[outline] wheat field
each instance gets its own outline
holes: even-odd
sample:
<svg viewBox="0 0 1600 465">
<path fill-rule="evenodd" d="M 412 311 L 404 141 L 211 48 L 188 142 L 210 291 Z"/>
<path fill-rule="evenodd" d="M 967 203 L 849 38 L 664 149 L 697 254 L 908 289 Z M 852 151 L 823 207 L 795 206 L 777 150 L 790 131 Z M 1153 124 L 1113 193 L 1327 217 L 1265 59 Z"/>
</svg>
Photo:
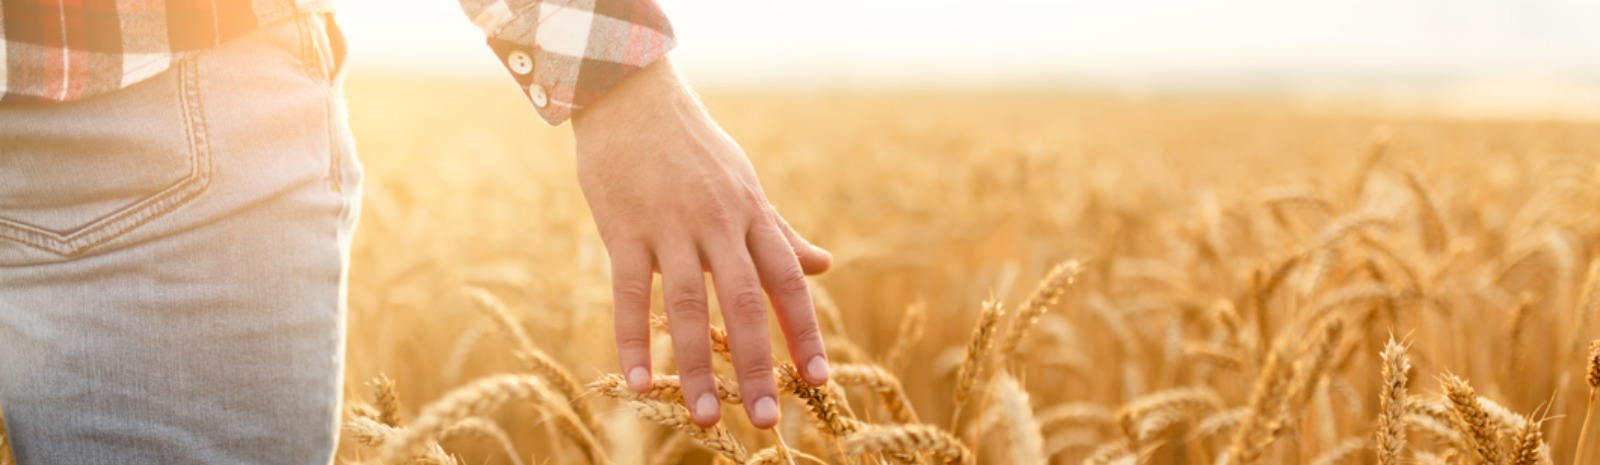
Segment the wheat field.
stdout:
<svg viewBox="0 0 1600 465">
<path fill-rule="evenodd" d="M 731 388 L 722 425 L 706 431 L 687 423 L 669 376 L 643 397 L 617 387 L 605 255 L 576 184 L 568 131 L 544 128 L 508 84 L 359 76 L 348 84 L 354 129 L 367 170 L 367 192 L 351 277 L 345 425 L 339 463 L 582 464 L 760 463 L 1231 464 L 1475 464 L 1600 463 L 1593 437 L 1578 454 L 1600 366 L 1588 344 L 1600 333 L 1600 124 L 1531 119 L 1454 118 L 1303 107 L 1247 97 L 1119 98 L 1056 92 L 723 91 L 705 95 L 712 113 L 748 151 L 774 204 L 798 230 L 836 255 L 835 269 L 813 281 L 835 374 L 829 387 L 809 388 L 779 368 L 784 420 L 774 432 L 748 426 Z M 666 333 L 655 334 L 657 375 L 674 374 Z"/>
</svg>

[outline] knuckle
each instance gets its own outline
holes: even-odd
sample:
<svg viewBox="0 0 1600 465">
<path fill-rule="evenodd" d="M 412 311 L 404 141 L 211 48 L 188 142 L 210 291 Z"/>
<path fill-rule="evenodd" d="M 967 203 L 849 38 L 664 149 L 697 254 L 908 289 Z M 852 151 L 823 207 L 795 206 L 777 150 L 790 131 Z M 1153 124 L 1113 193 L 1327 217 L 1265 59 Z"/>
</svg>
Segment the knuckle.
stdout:
<svg viewBox="0 0 1600 465">
<path fill-rule="evenodd" d="M 758 211 L 766 211 L 771 205 L 767 202 L 759 188 L 752 188 L 748 187 L 741 190 L 740 200 L 742 204 Z"/>
<path fill-rule="evenodd" d="M 615 299 L 620 303 L 634 305 L 644 302 L 647 303 L 650 297 L 648 288 L 639 283 L 628 282 L 626 283 L 616 283 L 614 286 Z"/>
<path fill-rule="evenodd" d="M 731 300 L 730 317 L 738 319 L 740 323 L 758 323 L 764 321 L 765 313 L 765 303 L 764 296 L 758 291 L 746 289 L 736 292 Z"/>
<path fill-rule="evenodd" d="M 618 334 L 617 339 L 617 343 L 619 350 L 626 351 L 645 351 L 650 349 L 650 343 L 648 333 L 638 334 L 633 334 Z"/>
<path fill-rule="evenodd" d="M 712 200 L 704 204 L 701 208 L 701 215 L 708 223 L 717 225 L 732 224 L 735 222 L 735 210 L 729 203 L 719 200 Z"/>
<path fill-rule="evenodd" d="M 638 235 L 634 231 L 626 222 L 607 221 L 602 224 L 597 223 L 597 231 L 601 238 L 602 243 L 606 246 L 608 251 L 613 252 L 634 244 L 639 241 Z"/>
<path fill-rule="evenodd" d="M 738 369 L 738 376 L 749 388 L 760 388 L 760 384 L 752 384 L 752 382 L 757 383 L 762 383 L 770 381 L 773 376 L 773 369 L 769 358 L 760 358 L 752 362 L 745 364 Z"/>
<path fill-rule="evenodd" d="M 805 276 L 797 266 L 786 266 L 786 268 L 778 277 L 775 284 L 777 289 L 782 292 L 809 296 L 809 284 L 806 279 Z"/>
<path fill-rule="evenodd" d="M 701 291 L 689 290 L 684 290 L 675 293 L 668 307 L 674 319 L 681 318 L 687 322 L 699 322 L 705 320 L 704 313 L 707 306 L 705 294 Z"/>
<path fill-rule="evenodd" d="M 709 364 L 701 363 L 687 364 L 681 368 L 680 375 L 685 379 L 708 379 L 712 377 L 713 373 L 713 369 Z"/>
<path fill-rule="evenodd" d="M 814 341 L 821 342 L 821 331 L 815 323 L 811 323 L 803 326 L 795 331 L 794 335 L 799 340 L 795 342 Z"/>
</svg>

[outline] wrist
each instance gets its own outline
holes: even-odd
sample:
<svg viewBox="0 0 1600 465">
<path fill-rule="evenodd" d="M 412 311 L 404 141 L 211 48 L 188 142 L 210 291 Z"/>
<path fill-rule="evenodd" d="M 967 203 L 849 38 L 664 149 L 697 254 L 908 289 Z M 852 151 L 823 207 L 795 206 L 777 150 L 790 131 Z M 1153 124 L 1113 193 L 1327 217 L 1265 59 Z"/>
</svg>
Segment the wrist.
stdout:
<svg viewBox="0 0 1600 465">
<path fill-rule="evenodd" d="M 595 134 L 607 134 L 634 129 L 633 125 L 661 117 L 665 113 L 673 113 L 688 108 L 699 108 L 667 58 L 663 58 L 630 75 L 598 99 L 574 113 L 571 126 L 579 140 Z"/>
</svg>

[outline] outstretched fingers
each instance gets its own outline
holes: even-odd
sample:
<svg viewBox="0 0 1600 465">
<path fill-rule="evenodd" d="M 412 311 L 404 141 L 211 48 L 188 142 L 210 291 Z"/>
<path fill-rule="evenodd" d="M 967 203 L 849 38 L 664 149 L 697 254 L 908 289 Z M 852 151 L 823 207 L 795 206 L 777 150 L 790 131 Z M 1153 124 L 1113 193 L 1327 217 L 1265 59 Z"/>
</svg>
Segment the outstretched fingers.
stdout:
<svg viewBox="0 0 1600 465">
<path fill-rule="evenodd" d="M 761 283 L 772 300 L 794 364 L 799 367 L 806 381 L 815 386 L 825 384 L 830 376 L 825 347 L 818 327 L 804 271 L 792 251 L 791 244 L 779 229 L 780 223 L 761 223 L 753 227 L 747 238 L 748 246 L 761 277 Z"/>
</svg>

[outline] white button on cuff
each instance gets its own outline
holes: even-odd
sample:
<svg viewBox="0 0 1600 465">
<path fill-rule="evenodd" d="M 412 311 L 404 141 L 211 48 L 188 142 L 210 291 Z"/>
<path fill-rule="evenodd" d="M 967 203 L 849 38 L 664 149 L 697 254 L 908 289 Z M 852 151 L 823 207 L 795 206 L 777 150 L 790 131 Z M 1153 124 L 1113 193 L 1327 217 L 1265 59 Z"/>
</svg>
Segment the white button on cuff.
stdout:
<svg viewBox="0 0 1600 465">
<path fill-rule="evenodd" d="M 506 60 L 510 69 L 517 74 L 522 75 L 529 74 L 533 69 L 533 58 L 521 50 L 517 50 L 509 53 Z"/>
<path fill-rule="evenodd" d="M 534 84 L 529 87 L 528 92 L 533 104 L 537 107 L 542 108 L 548 105 L 548 96 L 545 90 L 539 84 Z"/>
</svg>

